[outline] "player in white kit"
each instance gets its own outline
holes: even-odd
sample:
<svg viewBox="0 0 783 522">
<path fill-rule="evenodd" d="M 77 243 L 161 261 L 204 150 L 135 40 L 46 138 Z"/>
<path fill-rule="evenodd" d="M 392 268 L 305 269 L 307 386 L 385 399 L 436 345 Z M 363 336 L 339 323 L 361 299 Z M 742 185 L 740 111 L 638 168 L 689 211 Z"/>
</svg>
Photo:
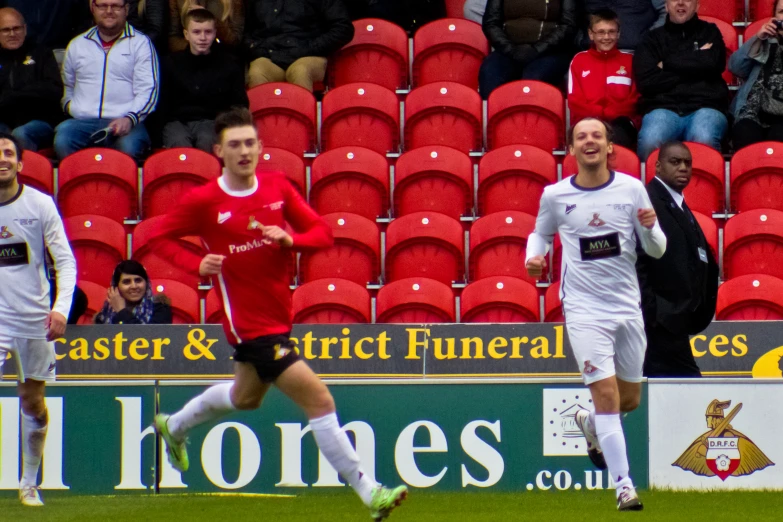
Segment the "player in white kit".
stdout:
<svg viewBox="0 0 783 522">
<path fill-rule="evenodd" d="M 22 420 L 23 470 L 19 488 L 19 498 L 25 506 L 43 506 L 37 487 L 37 478 L 47 431 L 48 417 L 44 401 L 45 383 L 54 381 L 56 360 L 53 341 L 64 334 L 71 305 L 76 276 L 75 260 L 65 234 L 63 225 L 52 198 L 28 186 L 19 184 L 17 174 L 22 171 L 21 149 L 15 137 L 0 132 L 0 377 L 4 360 L 10 352 L 16 362 L 18 378 L 18 394 L 21 400 Z M 58 292 L 54 306 L 50 308 L 50 288 L 46 275 L 45 249 L 52 257 L 56 271 Z"/>
<path fill-rule="evenodd" d="M 666 238 L 659 226 L 646 190 L 639 179 L 608 169 L 607 156 L 612 153 L 611 129 L 598 119 L 586 118 L 575 125 L 569 136 L 569 153 L 577 159 L 579 173 L 545 188 L 542 196 L 534 233 L 527 239 L 526 268 L 531 276 L 539 278 L 546 266 L 545 256 L 557 232 L 563 244 L 560 295 L 565 316 L 567 334 L 585 383 L 591 392 L 596 413 L 580 410 L 575 418 L 587 440 L 590 457 L 599 468 L 608 468 L 617 489 L 617 506 L 619 510 L 641 510 L 642 506 L 629 475 L 629 467 L 620 413 L 632 411 L 639 405 L 646 340 L 640 304 L 641 298 L 635 267 L 637 242 L 651 257 L 660 258 L 666 250 Z"/>
</svg>

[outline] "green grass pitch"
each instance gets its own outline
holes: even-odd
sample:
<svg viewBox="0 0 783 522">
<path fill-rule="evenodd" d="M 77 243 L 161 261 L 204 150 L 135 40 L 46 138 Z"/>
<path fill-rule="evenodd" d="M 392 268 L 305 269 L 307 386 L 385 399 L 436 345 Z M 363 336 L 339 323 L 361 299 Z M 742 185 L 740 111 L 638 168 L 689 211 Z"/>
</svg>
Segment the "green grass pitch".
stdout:
<svg viewBox="0 0 783 522">
<path fill-rule="evenodd" d="M 437 493 L 413 490 L 408 500 L 387 519 L 391 522 L 436 522 L 464 521 L 469 522 L 532 521 L 579 521 L 600 522 L 607 520 L 714 522 L 773 521 L 783 520 L 783 495 L 779 492 L 733 492 L 679 493 L 664 491 L 640 491 L 640 497 L 646 506 L 643 512 L 616 513 L 613 493 L 554 492 L 486 493 L 481 492 Z M 44 496 L 46 504 L 43 508 L 25 508 L 5 493 L 0 500 L 0 519 L 12 521 L 71 522 L 145 522 L 198 522 L 265 521 L 296 522 L 369 522 L 369 513 L 351 492 L 331 493 L 308 491 L 293 497 L 178 495 L 94 497 Z"/>
</svg>

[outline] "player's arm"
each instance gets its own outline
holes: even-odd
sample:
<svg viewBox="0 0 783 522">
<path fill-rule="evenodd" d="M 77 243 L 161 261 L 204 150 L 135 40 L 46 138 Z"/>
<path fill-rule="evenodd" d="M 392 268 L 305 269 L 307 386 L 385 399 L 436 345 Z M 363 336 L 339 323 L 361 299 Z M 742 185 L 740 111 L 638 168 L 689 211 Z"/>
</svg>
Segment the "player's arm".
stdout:
<svg viewBox="0 0 783 522">
<path fill-rule="evenodd" d="M 661 228 L 649 197 L 641 183 L 637 187 L 636 203 L 637 214 L 634 220 L 634 225 L 636 233 L 640 240 L 643 250 L 650 256 L 656 259 L 660 259 L 666 251 L 667 239 Z"/>
<path fill-rule="evenodd" d="M 152 250 L 161 257 L 171 260 L 172 264 L 182 267 L 189 272 L 205 275 L 218 274 L 223 256 L 209 254 L 203 258 L 187 249 L 181 248 L 177 241 L 180 238 L 187 236 L 201 236 L 200 228 L 203 214 L 203 206 L 201 200 L 191 191 L 184 196 L 176 206 L 166 214 L 150 240 Z M 208 270 L 204 270 L 203 263 L 208 260 Z"/>
<path fill-rule="evenodd" d="M 53 307 L 47 318 L 47 340 L 51 341 L 61 337 L 64 333 L 72 302 L 76 281 L 76 263 L 66 235 L 62 221 L 52 200 L 47 198 L 42 209 L 42 223 L 44 235 L 44 242 L 53 260 L 56 272 L 57 294 Z"/>
<path fill-rule="evenodd" d="M 290 245 L 277 241 L 281 245 L 289 247 L 296 251 L 303 252 L 329 247 L 333 244 L 333 235 L 330 227 L 305 201 L 295 188 L 286 179 L 283 190 L 285 195 L 284 214 L 285 219 L 291 226 L 294 232 L 289 235 L 277 227 L 265 227 L 265 238 L 276 240 L 268 235 L 268 229 L 276 228 L 290 237 Z"/>
<path fill-rule="evenodd" d="M 546 255 L 557 231 L 557 224 L 555 216 L 550 207 L 546 189 L 541 198 L 539 210 L 534 231 L 528 238 L 526 250 L 525 264 L 529 275 L 532 277 L 540 277 L 546 267 Z"/>
</svg>

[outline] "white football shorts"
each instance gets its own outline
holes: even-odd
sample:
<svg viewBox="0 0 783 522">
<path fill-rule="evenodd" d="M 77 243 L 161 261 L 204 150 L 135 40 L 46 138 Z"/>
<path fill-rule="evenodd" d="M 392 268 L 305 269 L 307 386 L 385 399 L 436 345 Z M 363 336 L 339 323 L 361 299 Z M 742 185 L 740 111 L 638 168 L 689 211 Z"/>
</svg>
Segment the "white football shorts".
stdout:
<svg viewBox="0 0 783 522">
<path fill-rule="evenodd" d="M 588 385 L 615 375 L 621 380 L 628 382 L 641 382 L 643 378 L 643 365 L 646 348 L 646 338 L 643 319 L 640 315 L 632 318 L 604 319 L 570 321 L 566 320 L 566 329 L 570 343 L 584 381 Z"/>
<path fill-rule="evenodd" d="M 21 383 L 28 379 L 46 382 L 55 382 L 56 374 L 55 370 L 56 364 L 55 344 L 44 339 L 34 339 L 14 338 L 0 333 L 0 377 L 1 379 L 4 364 L 10 354 L 15 360 L 17 368 L 17 378 Z"/>
</svg>

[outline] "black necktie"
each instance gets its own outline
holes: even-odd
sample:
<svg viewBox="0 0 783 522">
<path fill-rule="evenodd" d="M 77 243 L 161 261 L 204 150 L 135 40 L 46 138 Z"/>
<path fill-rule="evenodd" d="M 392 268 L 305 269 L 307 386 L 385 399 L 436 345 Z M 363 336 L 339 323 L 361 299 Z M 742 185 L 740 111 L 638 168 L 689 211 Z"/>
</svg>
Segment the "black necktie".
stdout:
<svg viewBox="0 0 783 522">
<path fill-rule="evenodd" d="M 688 218 L 691 224 L 694 229 L 696 228 L 696 221 L 694 216 L 684 200 L 683 199 L 682 206 L 682 210 L 684 213 Z"/>
</svg>

